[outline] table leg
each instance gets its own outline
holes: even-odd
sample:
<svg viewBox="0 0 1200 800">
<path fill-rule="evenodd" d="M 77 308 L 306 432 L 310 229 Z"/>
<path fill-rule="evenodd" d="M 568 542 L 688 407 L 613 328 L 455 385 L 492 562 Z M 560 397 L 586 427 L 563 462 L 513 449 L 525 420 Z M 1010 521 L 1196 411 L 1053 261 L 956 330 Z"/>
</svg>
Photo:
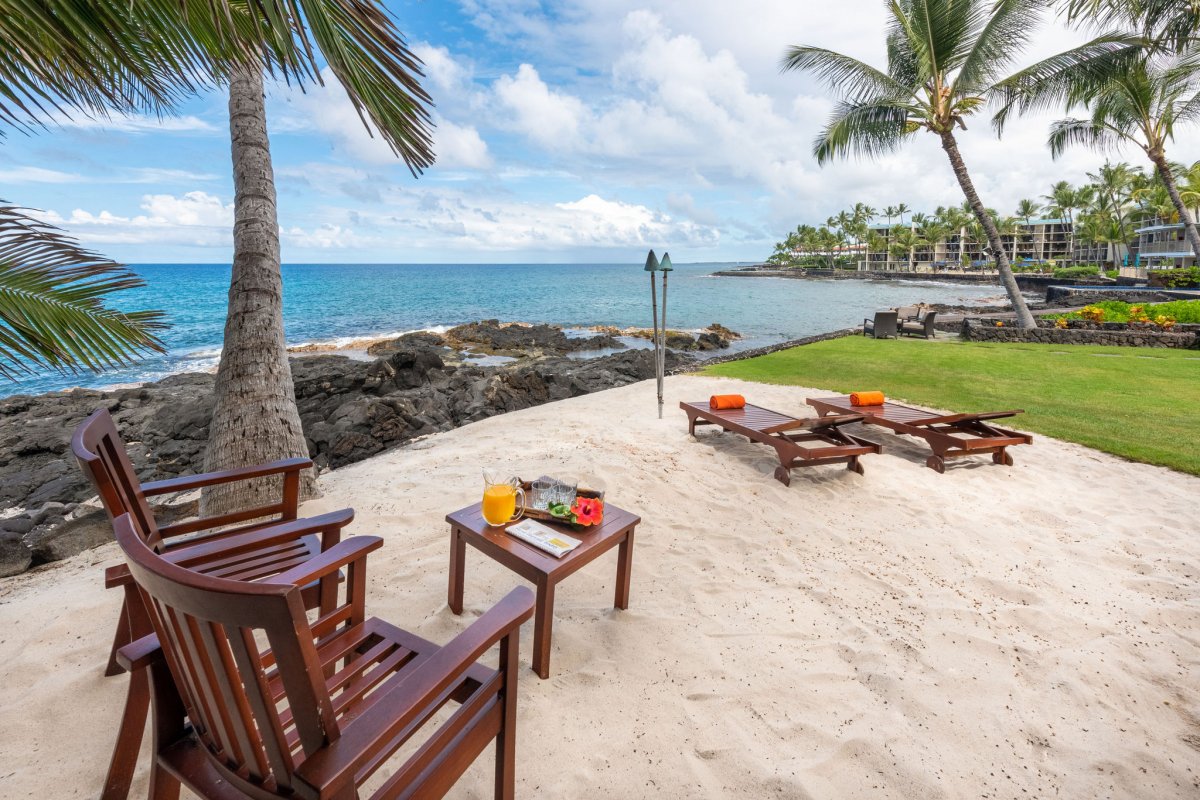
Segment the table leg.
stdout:
<svg viewBox="0 0 1200 800">
<path fill-rule="evenodd" d="M 545 679 L 549 677 L 549 669 L 555 585 L 548 580 L 537 584 L 535 608 L 533 652 L 532 662 L 533 668 L 540 678 Z"/>
<path fill-rule="evenodd" d="M 465 556 L 465 541 L 463 537 L 463 533 L 460 529 L 452 527 L 451 532 L 451 545 L 448 596 L 448 604 L 451 611 L 457 615 L 462 613 L 464 592 Z"/>
<path fill-rule="evenodd" d="M 628 609 L 630 582 L 632 565 L 634 530 L 630 529 L 620 544 L 618 552 L 618 562 L 614 606 L 619 609 Z"/>
</svg>

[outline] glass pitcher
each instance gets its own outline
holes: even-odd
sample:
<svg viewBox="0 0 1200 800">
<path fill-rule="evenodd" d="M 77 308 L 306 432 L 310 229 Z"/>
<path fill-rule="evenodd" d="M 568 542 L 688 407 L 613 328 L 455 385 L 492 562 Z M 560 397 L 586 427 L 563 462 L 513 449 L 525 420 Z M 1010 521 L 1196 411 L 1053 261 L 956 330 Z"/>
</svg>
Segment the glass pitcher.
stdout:
<svg viewBox="0 0 1200 800">
<path fill-rule="evenodd" d="M 481 506 L 482 517 L 490 526 L 500 526 L 519 519 L 525 511 L 525 493 L 517 478 L 501 478 L 499 473 L 493 470 L 485 469 L 483 473 L 485 485 Z"/>
</svg>

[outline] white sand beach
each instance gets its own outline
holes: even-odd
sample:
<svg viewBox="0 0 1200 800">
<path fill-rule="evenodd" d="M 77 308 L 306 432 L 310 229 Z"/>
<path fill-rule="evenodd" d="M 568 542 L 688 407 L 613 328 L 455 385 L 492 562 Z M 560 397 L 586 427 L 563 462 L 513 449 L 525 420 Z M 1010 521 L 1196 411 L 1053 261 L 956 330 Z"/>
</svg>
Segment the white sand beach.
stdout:
<svg viewBox="0 0 1200 800">
<path fill-rule="evenodd" d="M 775 451 L 708 430 L 693 440 L 677 403 L 731 390 L 769 408 L 806 416 L 804 398 L 829 392 L 693 377 L 668 378 L 665 420 L 656 419 L 652 383 L 642 383 L 488 419 L 327 474 L 306 513 L 355 507 L 354 534 L 381 534 L 387 544 L 369 560 L 368 611 L 436 641 L 447 642 L 520 580 L 468 548 L 465 613 L 455 617 L 446 605 L 449 536 L 444 514 L 479 499 L 482 466 L 496 466 L 523 476 L 591 474 L 606 482 L 610 502 L 642 514 L 636 537 L 630 609 L 611 608 L 616 553 L 601 558 L 558 587 L 550 680 L 540 680 L 528 668 L 532 631 L 522 632 L 517 795 L 528 798 L 1033 798 L 1194 798 L 1200 795 L 1200 541 L 1196 529 L 1200 479 L 1043 438 L 1012 451 L 1017 465 L 1004 469 L 985 457 L 954 463 L 943 476 L 924 467 L 924 447 L 872 428 L 861 435 L 885 444 L 886 454 L 864 458 L 865 477 L 836 466 L 794 471 L 790 488 L 774 481 Z M 102 781 L 127 680 L 102 676 L 121 596 L 102 586 L 102 566 L 119 561 L 115 544 L 0 583 L 0 798 L 95 797 Z M 491 797 L 491 747 L 450 793 L 453 798 Z M 144 760 L 132 796 L 145 796 Z"/>
</svg>

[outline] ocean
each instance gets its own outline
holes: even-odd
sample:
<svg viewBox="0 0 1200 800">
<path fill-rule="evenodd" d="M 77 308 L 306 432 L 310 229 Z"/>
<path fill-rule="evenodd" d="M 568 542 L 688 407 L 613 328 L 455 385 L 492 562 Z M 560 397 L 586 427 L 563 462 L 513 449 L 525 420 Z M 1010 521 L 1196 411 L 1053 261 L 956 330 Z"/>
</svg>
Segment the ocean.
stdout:
<svg viewBox="0 0 1200 800">
<path fill-rule="evenodd" d="M 289 344 L 349 344 L 355 339 L 446 327 L 482 319 L 551 323 L 566 326 L 651 326 L 649 279 L 639 264 L 284 264 L 284 327 Z M 858 324 L 877 308 L 927 301 L 970 305 L 1001 302 L 1002 287 L 916 282 L 879 282 L 719 277 L 711 273 L 736 266 L 718 263 L 677 264 L 669 279 L 668 326 L 691 331 L 718 322 L 746 336 L 735 346 L 746 349 Z M 115 295 L 112 304 L 121 309 L 162 309 L 171 327 L 162 335 L 169 352 L 152 356 L 131 367 L 98 374 L 39 373 L 14 383 L 0 383 L 0 396 L 41 393 L 79 386 L 93 388 L 157 380 L 178 372 L 213 370 L 220 354 L 230 275 L 229 265 L 150 264 L 133 267 L 147 285 Z"/>
</svg>

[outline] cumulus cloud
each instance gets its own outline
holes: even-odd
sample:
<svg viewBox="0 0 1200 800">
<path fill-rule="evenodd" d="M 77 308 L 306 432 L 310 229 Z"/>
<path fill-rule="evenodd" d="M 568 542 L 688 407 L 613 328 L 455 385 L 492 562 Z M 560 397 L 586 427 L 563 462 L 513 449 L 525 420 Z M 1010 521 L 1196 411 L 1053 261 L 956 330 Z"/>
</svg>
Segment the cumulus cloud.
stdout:
<svg viewBox="0 0 1200 800">
<path fill-rule="evenodd" d="M 587 115 L 584 103 L 578 98 L 565 93 L 554 91 L 543 81 L 534 67 L 529 64 L 521 64 L 515 76 L 504 75 L 495 82 L 494 91 L 502 106 L 513 114 L 512 121 L 516 128 L 540 145 L 551 148 L 570 149 L 578 145 L 581 127 Z"/>
</svg>

